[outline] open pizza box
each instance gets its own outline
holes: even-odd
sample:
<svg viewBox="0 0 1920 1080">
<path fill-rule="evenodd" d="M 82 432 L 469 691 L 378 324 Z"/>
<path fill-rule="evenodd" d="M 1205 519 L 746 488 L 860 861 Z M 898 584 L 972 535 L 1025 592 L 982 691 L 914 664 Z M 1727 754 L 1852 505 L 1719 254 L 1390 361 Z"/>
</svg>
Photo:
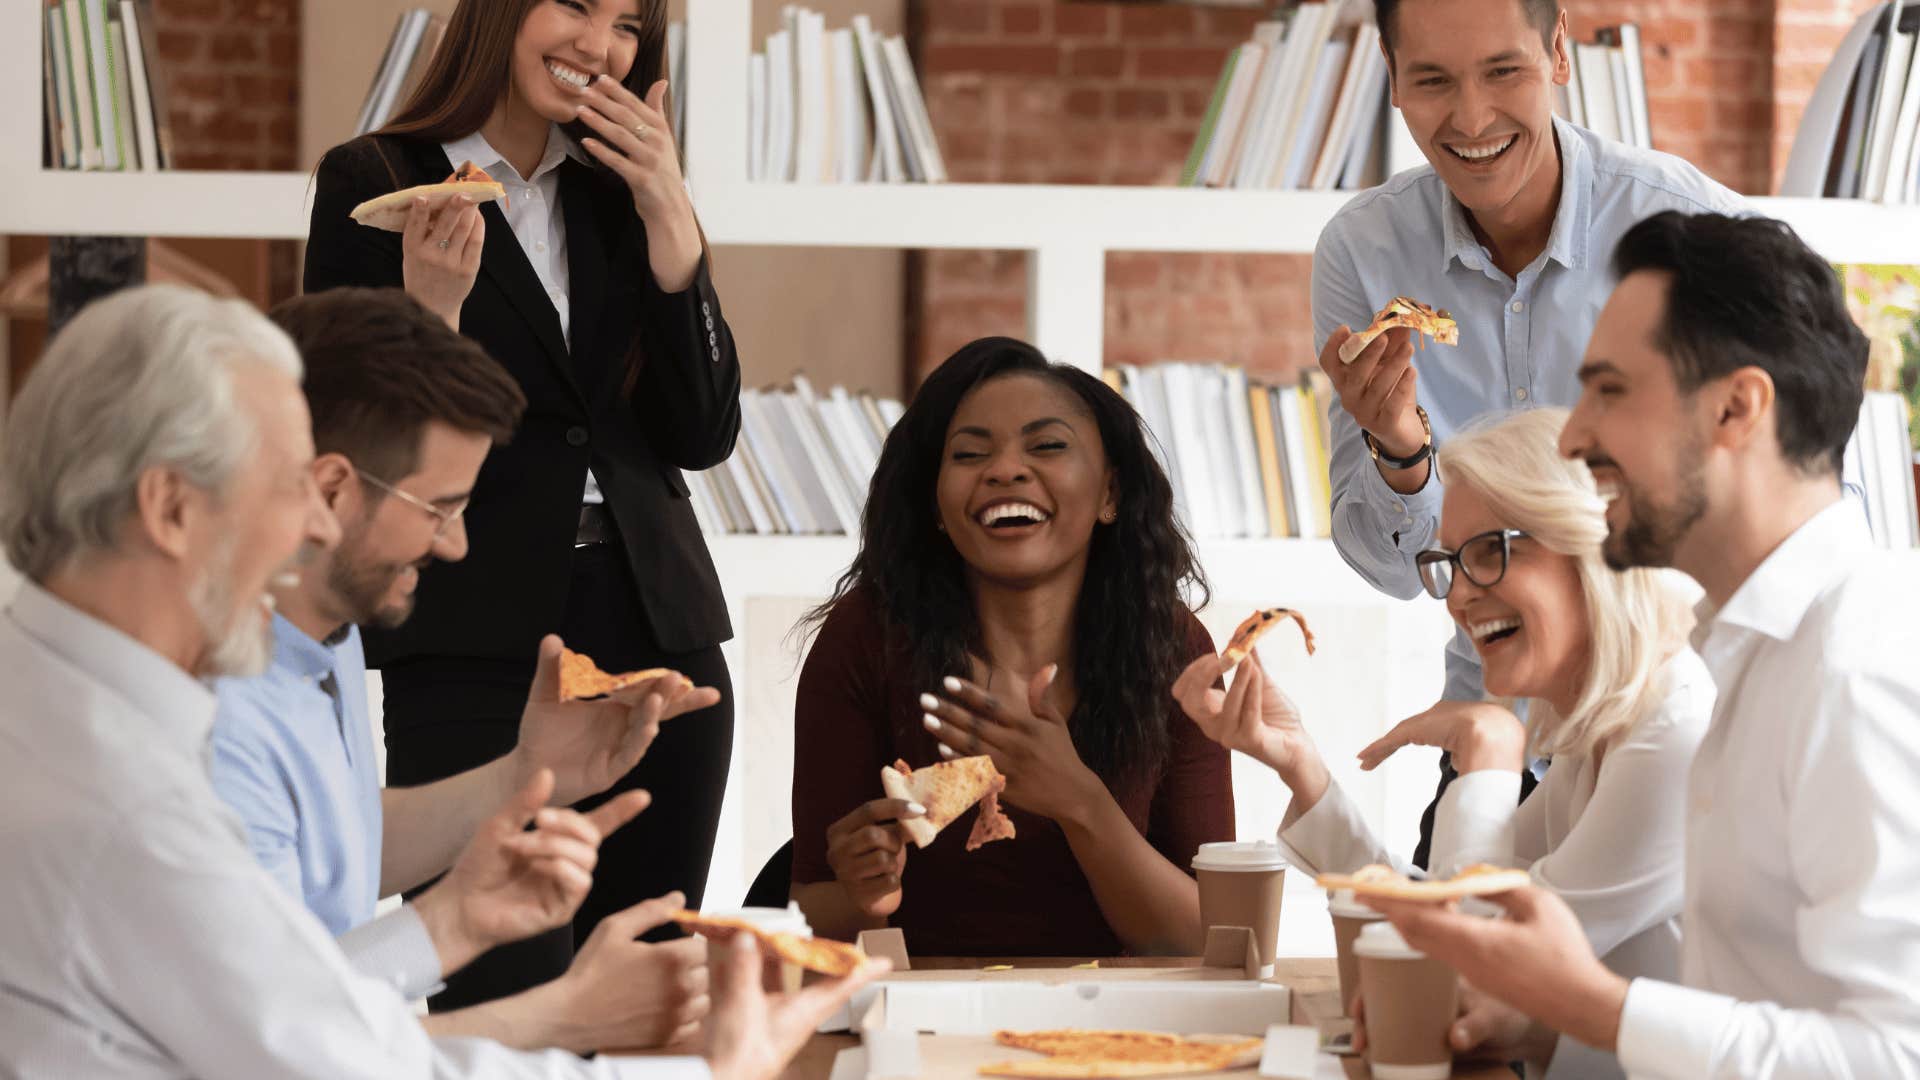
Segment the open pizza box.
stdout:
<svg viewBox="0 0 1920 1080">
<path fill-rule="evenodd" d="M 1318 1034 L 1312 1027 L 1291 1027 L 1292 995 L 1286 986 L 1258 979 L 1259 962 L 1250 930 L 1218 927 L 1209 933 L 1209 949 L 1202 966 L 1189 968 L 1015 969 L 995 971 L 912 971 L 898 931 L 878 931 L 862 937 L 861 944 L 870 954 L 891 958 L 896 971 L 858 995 L 837 1026 L 831 1021 L 823 1030 L 853 1030 L 862 1042 L 837 1056 L 831 1080 L 977 1080 L 981 1066 L 1037 1056 L 995 1044 L 995 1031 L 1116 1030 L 1266 1039 L 1262 1062 L 1275 1065 L 1265 1076 L 1311 1078 L 1319 1067 Z M 1190 1075 L 1253 1078 L 1251 1067 L 1234 1072 Z"/>
</svg>

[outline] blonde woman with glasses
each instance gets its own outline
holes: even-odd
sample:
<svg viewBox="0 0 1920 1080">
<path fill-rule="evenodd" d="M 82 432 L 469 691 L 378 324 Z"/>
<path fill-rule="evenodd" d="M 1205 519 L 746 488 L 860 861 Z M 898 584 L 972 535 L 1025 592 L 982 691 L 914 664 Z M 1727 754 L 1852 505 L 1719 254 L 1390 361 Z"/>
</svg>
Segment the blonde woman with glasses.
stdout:
<svg viewBox="0 0 1920 1080">
<path fill-rule="evenodd" d="M 1446 702 L 1405 721 L 1360 753 L 1362 769 L 1373 769 L 1402 746 L 1423 745 L 1449 750 L 1461 775 L 1439 803 L 1431 864 L 1440 873 L 1481 862 L 1528 868 L 1538 884 L 1560 894 L 1578 915 L 1595 949 L 1619 975 L 1671 978 L 1678 969 L 1687 768 L 1710 720 L 1715 689 L 1704 665 L 1685 643 L 1693 620 L 1684 599 L 1657 570 L 1612 571 L 1601 555 L 1610 507 L 1583 463 L 1562 458 L 1555 447 L 1567 411 L 1538 408 L 1469 430 L 1448 442 L 1440 467 L 1446 486 L 1439 539 L 1446 546 L 1415 557 L 1423 583 L 1475 641 L 1494 702 Z M 1249 654 L 1226 692 L 1215 688 L 1226 667 L 1217 655 L 1194 662 L 1174 687 L 1186 712 L 1212 739 L 1272 766 L 1294 795 L 1279 834 L 1311 872 L 1345 872 L 1376 862 L 1419 873 L 1381 847 L 1355 805 L 1332 779 L 1297 709 Z M 1529 1023 L 1518 1014 L 1469 993 L 1467 1012 L 1451 1035 L 1462 1054 L 1527 1061 L 1529 1074 L 1561 1078 L 1622 1075 L 1615 1060 Z M 1553 768 L 1523 803 L 1519 798 L 1522 771 L 1531 757 L 1550 757 Z M 1533 723 L 1530 732 L 1506 705 L 1524 698 Z"/>
</svg>

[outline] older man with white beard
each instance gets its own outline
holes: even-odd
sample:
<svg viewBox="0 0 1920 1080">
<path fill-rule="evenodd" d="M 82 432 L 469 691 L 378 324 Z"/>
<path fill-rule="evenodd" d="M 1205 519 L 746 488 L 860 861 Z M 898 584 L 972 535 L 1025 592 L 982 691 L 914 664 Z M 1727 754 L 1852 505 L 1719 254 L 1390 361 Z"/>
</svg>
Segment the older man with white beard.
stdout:
<svg viewBox="0 0 1920 1080">
<path fill-rule="evenodd" d="M 54 341 L 13 409 L 0 462 L 0 547 L 27 579 L 0 623 L 0 912 L 0 1075 L 23 1077 L 712 1077 L 716 1080 L 771 1080 L 820 1021 L 884 965 L 771 1001 L 760 990 L 758 956 L 744 934 L 717 970 L 705 1058 L 586 1062 L 564 1052 L 520 1053 L 480 1039 L 432 1039 L 389 985 L 354 973 L 322 926 L 259 869 L 208 780 L 206 750 L 216 702 L 204 679 L 261 672 L 268 660 L 269 589 L 306 545 L 328 549 L 340 535 L 312 480 L 313 445 L 292 342 L 250 308 L 176 288 L 148 287 L 119 294 L 86 310 Z"/>
</svg>

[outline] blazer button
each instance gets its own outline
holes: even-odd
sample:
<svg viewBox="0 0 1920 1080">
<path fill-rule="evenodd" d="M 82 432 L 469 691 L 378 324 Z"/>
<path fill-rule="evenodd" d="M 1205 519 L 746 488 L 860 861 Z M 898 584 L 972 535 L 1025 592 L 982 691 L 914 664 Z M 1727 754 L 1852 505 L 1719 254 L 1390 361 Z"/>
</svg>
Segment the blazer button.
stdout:
<svg viewBox="0 0 1920 1080">
<path fill-rule="evenodd" d="M 565 438 L 568 444 L 575 447 L 585 446 L 589 441 L 589 432 L 582 426 L 573 426 L 568 428 L 565 434 Z"/>
</svg>

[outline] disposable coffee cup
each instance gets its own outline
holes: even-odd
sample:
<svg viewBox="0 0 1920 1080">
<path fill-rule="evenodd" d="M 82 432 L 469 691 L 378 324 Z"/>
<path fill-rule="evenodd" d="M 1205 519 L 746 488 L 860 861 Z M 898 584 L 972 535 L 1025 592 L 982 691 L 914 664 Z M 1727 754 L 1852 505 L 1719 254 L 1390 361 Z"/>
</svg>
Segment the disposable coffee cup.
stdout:
<svg viewBox="0 0 1920 1080">
<path fill-rule="evenodd" d="M 1328 906 L 1333 926 L 1336 950 L 1341 1016 L 1349 1015 L 1351 1002 L 1360 989 L 1358 959 L 1352 948 L 1356 939 L 1364 927 L 1385 918 L 1380 913 L 1357 902 L 1351 889 L 1331 891 Z"/>
<path fill-rule="evenodd" d="M 1192 863 L 1198 883 L 1203 935 L 1211 927 L 1248 927 L 1254 934 L 1262 979 L 1273 976 L 1285 872 L 1288 864 L 1277 845 L 1269 841 L 1212 843 L 1201 845 Z"/>
<path fill-rule="evenodd" d="M 1453 1053 L 1446 1037 L 1457 1016 L 1458 981 L 1454 972 L 1444 964 L 1410 948 L 1392 923 L 1380 921 L 1364 926 L 1354 943 L 1364 1000 L 1368 1064 L 1376 1080 L 1447 1080 L 1452 1074 Z"/>
<path fill-rule="evenodd" d="M 812 937 L 811 927 L 795 902 L 785 908 L 749 907 L 726 911 L 707 911 L 705 915 L 740 920 L 768 932 L 790 933 L 803 937 Z M 761 944 L 760 948 L 763 964 L 763 988 L 770 993 L 792 993 L 800 988 L 805 972 L 799 965 L 778 959 Z M 725 963 L 733 941 L 730 937 L 726 940 L 709 938 L 707 944 L 709 970 Z"/>
</svg>

